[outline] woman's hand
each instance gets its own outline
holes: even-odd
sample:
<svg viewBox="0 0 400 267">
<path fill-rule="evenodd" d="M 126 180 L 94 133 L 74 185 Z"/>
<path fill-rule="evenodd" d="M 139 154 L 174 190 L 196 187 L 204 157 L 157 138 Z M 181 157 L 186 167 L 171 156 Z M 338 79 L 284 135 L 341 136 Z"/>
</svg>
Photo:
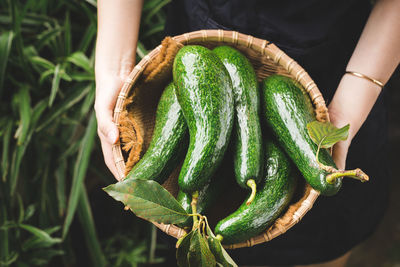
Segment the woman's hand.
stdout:
<svg viewBox="0 0 400 267">
<path fill-rule="evenodd" d="M 118 141 L 119 137 L 119 131 L 113 120 L 113 112 L 116 101 L 124 81 L 127 75 L 122 72 L 120 75 L 116 74 L 96 72 L 96 95 L 95 108 L 98 125 L 98 133 L 100 140 L 105 162 L 107 166 L 114 176 L 118 179 L 119 177 L 113 158 L 112 149 L 112 145 Z"/>
<path fill-rule="evenodd" d="M 345 169 L 346 157 L 352 140 L 366 119 L 380 93 L 381 89 L 379 86 L 367 80 L 347 74 L 343 76 L 332 101 L 328 107 L 331 122 L 337 127 L 342 127 L 350 123 L 349 135 L 347 140 L 338 142 L 333 148 L 333 158 L 336 164 L 339 169 Z"/>
<path fill-rule="evenodd" d="M 135 59 L 139 27 L 143 0 L 98 0 L 98 31 L 96 47 L 96 60 L 95 65 L 96 87 L 96 93 L 95 108 L 98 125 L 98 134 L 101 142 L 105 163 L 117 180 L 124 174 L 119 174 L 115 165 L 112 152 L 112 145 L 118 141 L 119 137 L 119 132 L 113 120 L 113 112 L 118 95 L 125 80 L 135 65 Z"/>
</svg>

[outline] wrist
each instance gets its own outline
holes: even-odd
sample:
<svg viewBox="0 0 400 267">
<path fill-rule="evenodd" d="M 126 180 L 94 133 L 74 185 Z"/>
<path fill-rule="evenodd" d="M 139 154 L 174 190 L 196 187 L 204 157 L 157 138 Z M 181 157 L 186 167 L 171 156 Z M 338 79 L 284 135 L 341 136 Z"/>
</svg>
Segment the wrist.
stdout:
<svg viewBox="0 0 400 267">
<path fill-rule="evenodd" d="M 367 80 L 350 75 L 344 75 L 341 80 L 333 98 L 331 103 L 329 105 L 329 112 L 332 123 L 339 128 L 349 123 L 350 125 L 348 143 L 352 140 L 366 119 L 382 89 L 379 86 Z"/>
<path fill-rule="evenodd" d="M 125 57 L 120 57 L 116 59 L 115 58 L 111 59 L 102 57 L 103 58 L 96 58 L 95 69 L 95 75 L 96 83 L 100 84 L 101 83 L 106 83 L 109 81 L 119 81 L 123 82 L 128 76 L 131 72 L 135 64 L 133 59 Z"/>
</svg>

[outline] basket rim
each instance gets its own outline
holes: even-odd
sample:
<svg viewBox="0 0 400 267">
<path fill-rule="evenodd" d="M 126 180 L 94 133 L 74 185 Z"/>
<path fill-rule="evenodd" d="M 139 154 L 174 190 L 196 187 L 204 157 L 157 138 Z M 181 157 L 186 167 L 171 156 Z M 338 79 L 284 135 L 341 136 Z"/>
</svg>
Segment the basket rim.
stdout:
<svg viewBox="0 0 400 267">
<path fill-rule="evenodd" d="M 326 105 L 323 97 L 317 86 L 306 71 L 293 59 L 288 56 L 274 44 L 268 41 L 235 31 L 217 30 L 202 30 L 185 33 L 171 38 L 184 45 L 211 42 L 217 42 L 223 44 L 244 46 L 257 52 L 271 60 L 276 64 L 284 68 L 296 81 L 302 85 L 313 103 L 315 109 L 322 108 L 326 111 Z M 293 214 L 290 222 L 284 227 L 280 226 L 274 227 L 275 223 L 268 229 L 259 235 L 246 241 L 231 245 L 225 247 L 230 248 L 250 247 L 270 240 L 279 235 L 284 233 L 294 225 L 298 223 L 311 208 L 318 197 L 320 193 L 308 185 L 310 188 L 308 196 L 303 197 L 301 204 Z M 114 110 L 113 118 L 116 125 L 119 126 L 120 115 L 123 110 L 124 103 L 131 89 L 141 75 L 146 66 L 158 55 L 161 50 L 162 45 L 159 45 L 143 58 L 133 69 L 126 79 L 118 96 Z M 120 140 L 112 146 L 112 150 L 115 166 L 116 166 L 119 180 L 123 180 L 125 176 L 125 163 L 122 152 Z M 168 225 L 151 222 L 166 233 L 178 239 L 185 234 L 185 230 L 173 225 Z"/>
</svg>

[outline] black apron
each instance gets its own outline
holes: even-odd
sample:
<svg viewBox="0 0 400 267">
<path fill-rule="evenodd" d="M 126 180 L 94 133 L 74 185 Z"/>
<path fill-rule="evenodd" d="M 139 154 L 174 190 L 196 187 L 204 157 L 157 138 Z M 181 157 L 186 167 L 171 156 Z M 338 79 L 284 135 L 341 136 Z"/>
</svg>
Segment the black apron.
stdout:
<svg viewBox="0 0 400 267">
<path fill-rule="evenodd" d="M 318 86 L 327 102 L 331 100 L 343 74 L 348 61 L 369 15 L 371 7 L 369 0 L 285 0 L 261 1 L 249 0 L 245 1 L 235 0 L 180 0 L 171 2 L 165 31 L 167 35 L 176 35 L 200 29 L 219 29 L 234 30 L 273 42 L 287 54 L 294 59 L 307 71 Z M 353 140 L 347 158 L 346 169 L 361 168 L 370 176 L 370 182 L 362 184 L 349 178 L 344 178 L 342 188 L 338 194 L 332 197 L 320 196 L 312 208 L 299 223 L 282 235 L 268 242 L 249 248 L 230 250 L 229 253 L 239 265 L 276 265 L 309 264 L 332 260 L 342 255 L 365 239 L 372 233 L 383 216 L 388 200 L 389 177 L 387 163 L 387 118 L 383 91 L 366 121 Z M 167 260 L 173 265 L 174 258 Z M 166 255 L 174 256 L 173 251 Z"/>
</svg>

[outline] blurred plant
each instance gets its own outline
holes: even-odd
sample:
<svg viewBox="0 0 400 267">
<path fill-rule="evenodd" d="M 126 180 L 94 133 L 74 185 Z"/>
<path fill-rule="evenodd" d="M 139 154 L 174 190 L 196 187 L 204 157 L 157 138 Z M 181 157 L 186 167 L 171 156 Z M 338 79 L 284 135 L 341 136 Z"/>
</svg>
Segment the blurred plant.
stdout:
<svg viewBox="0 0 400 267">
<path fill-rule="evenodd" d="M 99 198 L 89 201 L 89 196 L 98 189 L 114 181 L 103 162 L 96 132 L 96 122 L 93 107 L 95 92 L 93 64 L 96 33 L 96 0 L 9 0 L 0 2 L 0 142 L 1 146 L 0 199 L 0 266 L 44 266 L 55 262 L 67 266 L 76 265 L 82 262 L 81 255 L 89 254 L 91 266 L 104 266 L 112 261 L 117 266 L 134 266 L 154 257 L 156 237 L 154 228 L 145 227 L 144 241 L 143 236 L 134 240 L 121 239 L 121 233 L 130 232 L 132 225 L 121 228 L 105 224 L 113 230 L 99 231 L 109 233 L 98 236 L 93 217 L 119 218 L 122 209 L 110 209 L 113 215 L 91 213 Z M 165 19 L 163 8 L 170 0 L 149 0 L 144 3 L 137 58 L 141 59 L 153 47 L 160 43 Z M 113 250 L 116 240 L 120 240 L 124 245 L 122 250 Z M 80 233 L 86 243 L 85 252 L 76 249 L 82 247 Z M 132 218 L 136 227 L 144 227 L 136 218 Z M 76 214 L 79 221 L 79 226 L 74 220 Z M 149 253 L 147 247 L 152 248 Z"/>
<path fill-rule="evenodd" d="M 163 262 L 163 258 L 154 258 L 150 260 L 149 259 L 147 254 L 148 250 L 148 243 L 142 240 L 140 241 L 134 236 L 127 234 L 122 235 L 118 234 L 108 239 L 105 247 L 103 251 L 107 254 L 110 261 L 110 265 L 116 267 L 121 267 L 130 266 L 134 267 L 139 266 L 143 263 L 150 263 L 155 264 Z"/>
</svg>

